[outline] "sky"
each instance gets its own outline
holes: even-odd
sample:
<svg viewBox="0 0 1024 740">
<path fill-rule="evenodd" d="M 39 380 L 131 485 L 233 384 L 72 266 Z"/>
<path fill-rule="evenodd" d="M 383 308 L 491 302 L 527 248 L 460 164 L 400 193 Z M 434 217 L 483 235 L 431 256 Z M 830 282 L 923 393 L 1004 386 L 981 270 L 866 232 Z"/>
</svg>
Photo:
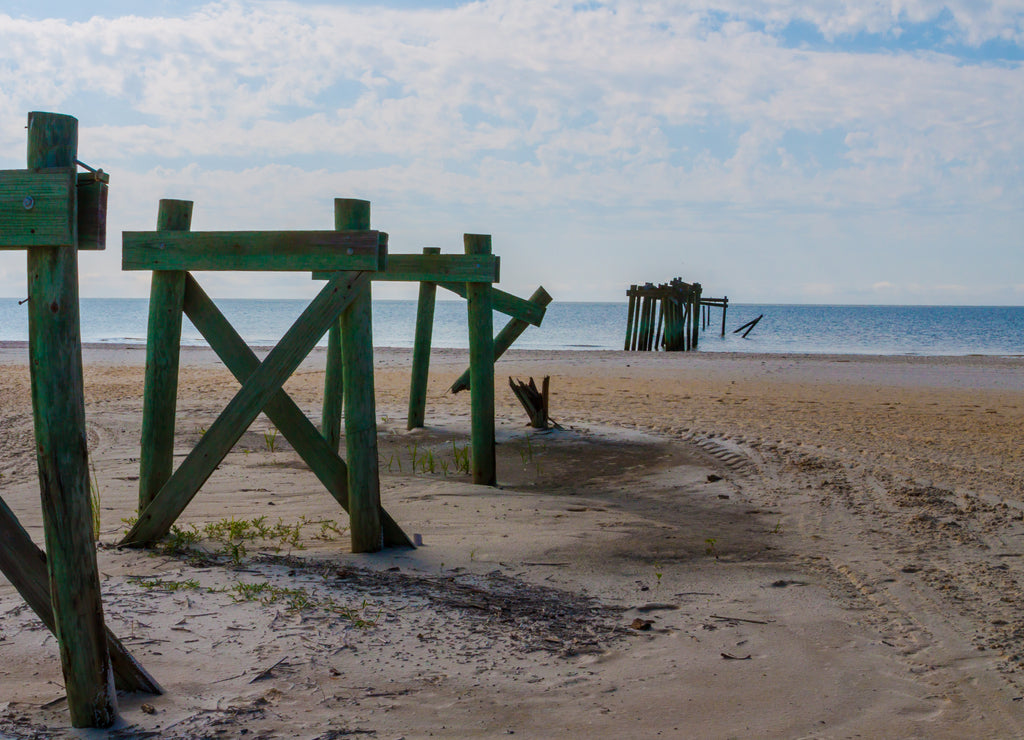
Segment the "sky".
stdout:
<svg viewBox="0 0 1024 740">
<path fill-rule="evenodd" d="M 80 254 L 81 295 L 92 297 L 146 297 L 150 274 L 120 271 L 120 231 L 153 230 L 160 197 L 194 200 L 194 230 L 331 229 L 335 196 L 371 200 L 373 227 L 389 233 L 392 253 L 419 253 L 425 245 L 461 253 L 463 233 L 491 233 L 494 252 L 502 257 L 500 288 L 526 297 L 541 283 L 557 300 L 623 301 L 629 284 L 683 279 L 735 302 L 1024 305 L 1024 4 L 1017 0 L 619 0 L 579 2 L 557 0 L 258 2 L 6 0 L 0 8 L 0 169 L 25 168 L 25 123 L 29 110 L 60 112 L 79 118 L 79 160 L 110 173 L 107 251 Z M 199 280 L 214 297 L 295 298 L 310 296 L 317 287 L 308 274 L 208 273 Z M 24 297 L 26 282 L 23 253 L 0 252 L 0 296 Z M 415 297 L 415 287 L 377 283 L 376 298 Z"/>
</svg>

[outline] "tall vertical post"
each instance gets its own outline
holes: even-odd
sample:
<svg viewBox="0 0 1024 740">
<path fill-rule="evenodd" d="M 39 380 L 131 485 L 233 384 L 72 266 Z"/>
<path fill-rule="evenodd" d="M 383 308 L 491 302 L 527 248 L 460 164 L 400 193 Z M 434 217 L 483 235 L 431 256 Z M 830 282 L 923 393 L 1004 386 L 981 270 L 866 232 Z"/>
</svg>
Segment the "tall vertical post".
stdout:
<svg viewBox="0 0 1024 740">
<path fill-rule="evenodd" d="M 407 430 L 423 427 L 425 422 L 425 410 L 436 293 L 436 283 L 424 281 L 420 283 L 412 360 L 411 378 L 407 422 Z M 435 255 L 440 253 L 440 247 L 423 247 L 423 255 Z"/>
<path fill-rule="evenodd" d="M 634 326 L 634 316 L 636 301 L 636 285 L 631 285 L 627 293 L 629 300 L 628 304 L 626 334 L 624 348 L 625 352 L 630 350 L 631 338 Z"/>
<path fill-rule="evenodd" d="M 92 523 L 85 418 L 79 308 L 77 234 L 74 247 L 29 247 L 27 256 L 30 371 L 36 448 L 51 599 L 71 721 L 74 727 L 110 727 L 117 718 L 116 699 L 106 641 Z M 74 167 L 77 156 L 77 119 L 64 115 L 34 112 L 28 116 L 28 169 Z"/>
<path fill-rule="evenodd" d="M 470 365 L 472 474 L 474 484 L 496 485 L 495 428 L 494 349 L 492 301 L 492 286 L 488 283 L 467 283 Z M 464 234 L 464 250 L 467 255 L 488 255 L 492 252 L 491 237 L 487 235 Z"/>
<path fill-rule="evenodd" d="M 348 468 L 349 510 L 353 552 L 376 552 L 382 548 L 377 432 L 374 390 L 372 331 L 372 300 L 370 286 L 369 281 L 341 315 L 340 322 L 346 452 Z M 368 201 L 352 199 L 335 199 L 335 230 L 368 230 L 370 225 L 370 205 Z"/>
<path fill-rule="evenodd" d="M 173 470 L 173 453 L 182 320 L 186 275 L 185 271 L 156 271 L 152 273 L 149 310 L 141 440 L 139 488 L 139 513 L 145 509 L 170 477 Z M 160 200 L 156 230 L 190 230 L 193 204 L 190 200 Z"/>
<path fill-rule="evenodd" d="M 722 313 L 721 336 L 723 337 L 725 336 L 726 326 L 726 315 L 728 303 L 728 299 L 726 295 L 723 300 L 722 309 Z"/>
<path fill-rule="evenodd" d="M 342 353 L 341 326 L 340 319 L 329 328 L 325 375 L 325 384 L 321 420 L 321 434 L 335 452 L 340 451 L 341 423 L 343 408 L 343 399 L 344 383 Z"/>
<path fill-rule="evenodd" d="M 693 283 L 693 301 L 694 308 L 693 312 L 692 333 L 692 338 L 691 349 L 697 349 L 699 341 L 699 337 L 700 325 L 699 320 L 700 302 L 702 294 L 702 289 L 700 283 Z"/>
</svg>

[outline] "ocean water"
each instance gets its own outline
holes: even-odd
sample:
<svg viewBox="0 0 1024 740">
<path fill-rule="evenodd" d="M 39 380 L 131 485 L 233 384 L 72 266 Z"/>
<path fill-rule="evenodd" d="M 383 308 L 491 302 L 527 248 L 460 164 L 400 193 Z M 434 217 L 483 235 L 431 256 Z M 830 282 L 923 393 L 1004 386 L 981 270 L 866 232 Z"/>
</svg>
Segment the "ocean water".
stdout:
<svg viewBox="0 0 1024 740">
<path fill-rule="evenodd" d="M 701 335 L 699 352 L 827 353 L 902 355 L 1024 355 L 1024 307 L 775 305 L 735 304 L 728 308 L 725 337 L 721 336 L 721 311 L 711 308 L 710 325 Z M 625 336 L 626 303 L 556 303 L 549 305 L 542 327 L 529 327 L 513 347 L 528 349 L 622 350 Z M 146 299 L 85 299 L 81 303 L 83 342 L 145 344 L 148 304 Z M 215 302 L 250 345 L 274 345 L 307 304 L 302 300 L 221 299 Z M 380 300 L 373 303 L 374 346 L 412 347 L 417 302 L 410 300 Z M 468 344 L 465 301 L 437 301 L 432 341 L 435 347 L 467 348 Z M 15 298 L 0 298 L 0 341 L 27 341 L 27 311 Z M 183 327 L 183 344 L 198 345 L 205 343 L 198 331 L 187 321 Z M 765 316 L 745 339 L 732 331 L 761 314 Z M 495 332 L 507 322 L 508 317 L 495 313 Z"/>
</svg>

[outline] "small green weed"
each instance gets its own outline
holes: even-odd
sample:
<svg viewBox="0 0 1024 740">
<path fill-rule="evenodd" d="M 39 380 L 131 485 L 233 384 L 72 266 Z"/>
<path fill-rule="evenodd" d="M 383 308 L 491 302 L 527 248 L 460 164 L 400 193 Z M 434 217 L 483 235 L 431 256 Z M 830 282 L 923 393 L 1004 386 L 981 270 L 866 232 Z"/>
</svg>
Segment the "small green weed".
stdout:
<svg viewBox="0 0 1024 740">
<path fill-rule="evenodd" d="M 713 556 L 718 560 L 719 554 L 716 548 L 716 539 L 712 537 L 704 540 L 705 546 L 705 554 L 709 556 Z"/>
<path fill-rule="evenodd" d="M 278 431 L 276 427 L 271 427 L 271 429 L 263 431 L 263 436 L 267 450 L 271 453 L 275 452 L 277 436 L 278 436 Z"/>
</svg>

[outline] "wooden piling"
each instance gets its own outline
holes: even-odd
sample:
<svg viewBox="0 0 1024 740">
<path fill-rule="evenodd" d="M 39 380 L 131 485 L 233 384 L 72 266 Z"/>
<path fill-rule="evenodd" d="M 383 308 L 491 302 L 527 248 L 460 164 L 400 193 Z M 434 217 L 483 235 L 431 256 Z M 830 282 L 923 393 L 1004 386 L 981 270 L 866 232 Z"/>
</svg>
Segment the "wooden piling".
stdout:
<svg viewBox="0 0 1024 740">
<path fill-rule="evenodd" d="M 636 285 L 631 285 L 627 292 L 628 300 L 626 334 L 624 346 L 624 351 L 629 351 L 631 343 L 632 335 L 634 328 L 634 316 L 636 304 Z"/>
<path fill-rule="evenodd" d="M 494 371 L 494 347 L 491 287 L 490 283 L 467 283 L 470 365 L 472 476 L 475 484 L 496 486 L 495 432 L 494 411 L 495 406 Z M 466 254 L 491 254 L 491 237 L 487 235 L 464 234 L 464 249 Z"/>
<path fill-rule="evenodd" d="M 371 284 L 368 280 L 358 288 L 355 297 L 340 317 L 344 390 L 344 415 L 348 471 L 350 528 L 353 552 L 376 552 L 382 548 L 378 454 L 373 365 Z M 335 229 L 340 230 L 368 230 L 370 225 L 370 202 L 352 199 L 335 199 Z"/>
<path fill-rule="evenodd" d="M 433 282 L 422 281 L 420 285 L 415 329 L 407 423 L 407 430 L 424 427 L 428 376 L 437 284 Z M 441 250 L 436 247 L 423 247 L 423 255 L 439 254 Z"/>
<path fill-rule="evenodd" d="M 335 452 L 340 451 L 341 425 L 344 403 L 344 386 L 342 328 L 342 322 L 340 318 L 328 331 L 328 342 L 325 373 L 325 386 L 321 418 L 321 433 Z M 370 203 L 366 200 L 337 198 L 335 202 L 335 230 L 370 230 Z"/>
<path fill-rule="evenodd" d="M 117 718 L 116 698 L 106 640 L 93 533 L 85 421 L 79 309 L 77 247 L 30 246 L 27 251 L 30 368 L 35 436 L 51 601 L 72 726 L 109 728 Z M 35 111 L 28 116 L 28 168 L 74 168 L 77 157 L 77 120 L 70 116 Z"/>
<path fill-rule="evenodd" d="M 141 439 L 138 512 L 145 509 L 173 473 L 173 454 L 182 318 L 186 271 L 153 271 L 151 280 Z M 180 200 L 160 200 L 156 230 L 190 230 L 193 202 Z"/>
</svg>

